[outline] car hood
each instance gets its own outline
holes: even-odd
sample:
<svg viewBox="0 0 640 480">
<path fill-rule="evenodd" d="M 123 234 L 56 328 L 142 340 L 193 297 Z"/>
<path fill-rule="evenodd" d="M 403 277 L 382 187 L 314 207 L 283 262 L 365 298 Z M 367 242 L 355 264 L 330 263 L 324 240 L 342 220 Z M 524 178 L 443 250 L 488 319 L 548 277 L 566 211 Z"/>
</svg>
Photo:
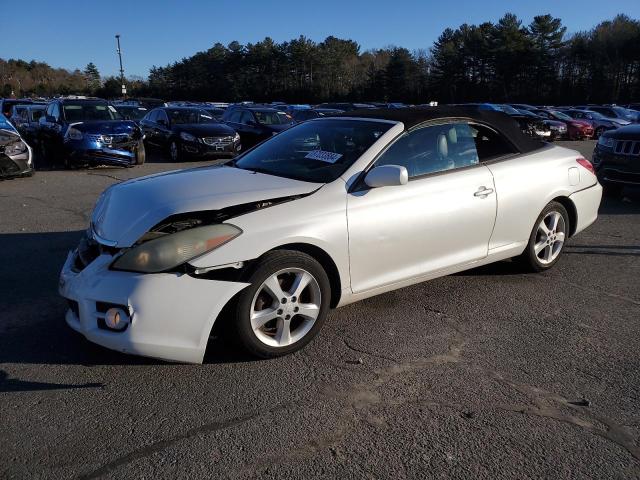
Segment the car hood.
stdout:
<svg viewBox="0 0 640 480">
<path fill-rule="evenodd" d="M 113 120 L 111 121 L 92 121 L 72 123 L 73 128 L 89 134 L 118 134 L 131 133 L 138 129 L 138 128 L 134 122 L 129 120 Z"/>
<path fill-rule="evenodd" d="M 232 206 L 265 200 L 307 194 L 321 187 L 322 184 L 305 182 L 224 166 L 213 166 L 167 172 L 130 180 L 113 186 L 104 191 L 98 200 L 91 219 L 92 227 L 99 240 L 106 244 L 119 247 L 131 246 L 144 234 L 161 221 L 174 214 L 202 211 L 213 211 Z"/>
<path fill-rule="evenodd" d="M 177 132 L 187 132 L 197 137 L 218 136 L 231 136 L 235 135 L 235 131 L 227 125 L 220 123 L 203 123 L 201 124 L 181 124 L 175 125 L 174 130 Z"/>
<path fill-rule="evenodd" d="M 640 140 L 640 125 L 634 124 L 622 127 L 604 133 L 603 135 L 607 137 L 613 138 L 619 140 Z"/>
</svg>

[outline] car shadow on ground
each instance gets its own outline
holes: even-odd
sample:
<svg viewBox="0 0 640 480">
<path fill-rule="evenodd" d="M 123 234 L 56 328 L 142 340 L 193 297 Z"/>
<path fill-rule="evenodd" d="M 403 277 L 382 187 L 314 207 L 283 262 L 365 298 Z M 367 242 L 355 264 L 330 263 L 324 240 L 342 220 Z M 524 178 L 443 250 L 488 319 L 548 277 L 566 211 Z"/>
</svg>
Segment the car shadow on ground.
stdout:
<svg viewBox="0 0 640 480">
<path fill-rule="evenodd" d="M 54 365 L 71 364 L 88 366 L 101 365 L 172 365 L 168 362 L 114 352 L 92 343 L 66 325 L 64 318 L 67 307 L 65 300 L 58 293 L 58 276 L 68 252 L 76 247 L 83 231 L 0 234 L 0 250 L 9 261 L 0 262 L 0 311 L 4 313 L 0 317 L 0 363 L 21 363 Z M 254 360 L 223 337 L 210 339 L 205 360 L 208 364 L 243 362 Z M 0 369 L 0 391 L 39 388 L 38 386 L 21 384 L 19 380 L 6 378 Z M 42 388 L 67 388 L 53 384 Z"/>
</svg>

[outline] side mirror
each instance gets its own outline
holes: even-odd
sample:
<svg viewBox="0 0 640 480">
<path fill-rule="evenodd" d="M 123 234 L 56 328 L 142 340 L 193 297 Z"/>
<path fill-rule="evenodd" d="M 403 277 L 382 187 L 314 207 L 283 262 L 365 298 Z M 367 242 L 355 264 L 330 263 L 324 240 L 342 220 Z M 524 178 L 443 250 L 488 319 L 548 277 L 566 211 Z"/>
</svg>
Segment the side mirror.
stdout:
<svg viewBox="0 0 640 480">
<path fill-rule="evenodd" d="M 385 186 L 398 186 L 408 184 L 408 174 L 407 170 L 404 166 L 394 165 L 384 165 L 382 166 L 375 167 L 367 173 L 364 180 L 366 185 L 372 188 L 384 187 Z"/>
</svg>

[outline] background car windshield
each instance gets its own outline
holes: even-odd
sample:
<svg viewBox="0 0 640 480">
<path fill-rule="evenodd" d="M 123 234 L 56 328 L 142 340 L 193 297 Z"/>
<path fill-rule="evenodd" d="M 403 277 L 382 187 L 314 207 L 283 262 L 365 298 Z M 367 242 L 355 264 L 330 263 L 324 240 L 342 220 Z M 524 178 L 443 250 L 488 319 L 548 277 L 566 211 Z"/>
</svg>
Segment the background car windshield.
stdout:
<svg viewBox="0 0 640 480">
<path fill-rule="evenodd" d="M 518 115 L 520 114 L 518 110 L 508 105 L 498 105 L 497 108 L 501 111 L 508 114 L 513 115 Z"/>
<path fill-rule="evenodd" d="M 371 121 L 330 119 L 303 123 L 281 133 L 242 156 L 236 163 L 236 167 L 279 176 L 316 183 L 327 183 L 336 179 L 378 139 L 391 127 L 391 123 Z"/>
<path fill-rule="evenodd" d="M 589 111 L 588 114 L 592 119 L 604 119 L 607 118 L 603 115 L 597 112 L 595 112 Z"/>
<path fill-rule="evenodd" d="M 260 111 L 254 111 L 255 116 L 259 123 L 266 125 L 274 125 L 287 124 L 291 122 L 291 118 L 284 113 L 280 112 Z"/>
<path fill-rule="evenodd" d="M 561 112 L 557 111 L 552 111 L 551 113 L 557 118 L 564 120 L 571 120 L 573 119 L 569 116 Z"/>
<path fill-rule="evenodd" d="M 173 110 L 166 110 L 171 124 L 188 124 L 207 123 L 216 122 L 216 119 L 206 111 L 198 109 L 177 109 Z"/>
<path fill-rule="evenodd" d="M 125 116 L 131 119 L 136 120 L 142 119 L 148 112 L 147 108 L 139 107 L 133 107 L 129 108 L 120 108 L 120 113 Z"/>
<path fill-rule="evenodd" d="M 66 121 L 70 122 L 89 121 L 112 120 L 121 120 L 122 116 L 112 106 L 105 104 L 90 104 L 86 103 L 80 104 L 68 104 L 63 104 L 64 117 Z"/>
</svg>

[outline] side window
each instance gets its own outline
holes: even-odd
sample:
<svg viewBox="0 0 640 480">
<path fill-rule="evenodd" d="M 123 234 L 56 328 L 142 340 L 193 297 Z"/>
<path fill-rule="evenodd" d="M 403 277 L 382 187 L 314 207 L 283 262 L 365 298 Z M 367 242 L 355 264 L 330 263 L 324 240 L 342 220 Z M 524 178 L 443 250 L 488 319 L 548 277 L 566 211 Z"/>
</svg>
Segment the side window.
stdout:
<svg viewBox="0 0 640 480">
<path fill-rule="evenodd" d="M 487 161 L 502 156 L 517 153 L 517 151 L 510 142 L 506 140 L 503 136 L 494 130 L 484 125 L 476 124 L 471 124 L 470 126 L 475 143 L 475 147 L 480 161 Z"/>
<path fill-rule="evenodd" d="M 571 115 L 574 118 L 579 118 L 577 119 L 585 118 L 585 115 L 581 112 L 576 112 Z"/>
<path fill-rule="evenodd" d="M 168 126 L 169 125 L 169 121 L 167 116 L 165 112 L 162 110 L 158 110 L 156 114 L 156 120 L 154 121 L 158 122 L 164 120 L 166 126 L 167 125 Z"/>
<path fill-rule="evenodd" d="M 247 125 L 254 121 L 254 118 L 252 113 L 248 111 L 243 111 L 240 119 L 240 123 Z"/>
<path fill-rule="evenodd" d="M 375 166 L 388 165 L 398 165 L 406 167 L 410 178 L 443 171 L 475 165 L 479 163 L 479 157 L 476 151 L 474 129 L 466 123 L 451 123 L 424 127 L 404 134 L 383 153 L 376 162 Z"/>
<path fill-rule="evenodd" d="M 60 120 L 60 109 L 58 104 L 54 102 L 51 115 L 55 118 L 56 122 Z"/>
<path fill-rule="evenodd" d="M 157 113 L 157 110 L 153 110 L 147 114 L 143 119 L 147 121 L 154 122 L 155 122 L 156 117 Z"/>
<path fill-rule="evenodd" d="M 229 119 L 228 121 L 231 122 L 236 123 L 240 123 L 240 118 L 243 112 L 240 110 L 235 110 L 230 114 Z"/>
</svg>

